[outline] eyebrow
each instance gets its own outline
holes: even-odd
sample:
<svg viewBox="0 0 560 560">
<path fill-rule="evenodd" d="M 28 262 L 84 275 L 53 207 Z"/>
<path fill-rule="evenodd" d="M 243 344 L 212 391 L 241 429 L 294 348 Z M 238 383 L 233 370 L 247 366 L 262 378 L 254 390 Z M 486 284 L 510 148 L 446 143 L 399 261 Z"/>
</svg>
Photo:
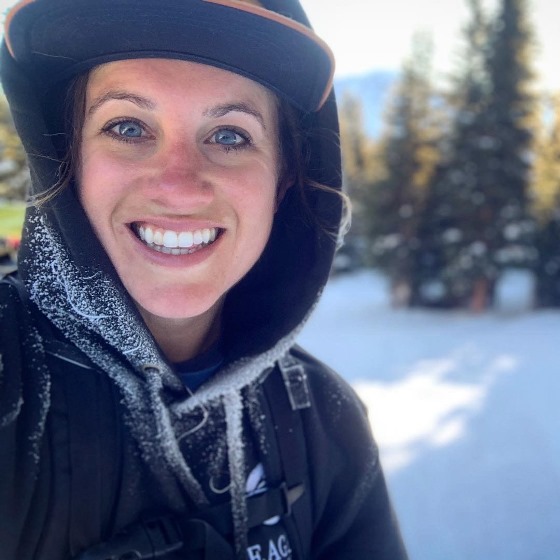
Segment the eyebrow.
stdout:
<svg viewBox="0 0 560 560">
<path fill-rule="evenodd" d="M 105 103 L 112 100 L 121 100 L 128 101 L 143 109 L 150 110 L 155 109 L 156 105 L 153 101 L 145 97 L 128 92 L 119 90 L 109 90 L 95 100 L 88 110 L 88 117 L 94 113 Z M 252 116 L 258 120 L 264 130 L 266 130 L 265 120 L 261 113 L 246 103 L 242 102 L 238 103 L 229 103 L 217 105 L 205 110 L 203 116 L 214 118 L 219 118 L 224 116 L 231 112 L 241 112 Z"/>
<path fill-rule="evenodd" d="M 143 109 L 152 110 L 156 107 L 155 103 L 149 99 L 142 96 L 133 94 L 125 91 L 115 90 L 109 90 L 95 100 L 88 110 L 88 116 L 90 116 L 96 111 L 105 103 L 111 100 L 121 100 L 128 101 Z"/>
<path fill-rule="evenodd" d="M 264 130 L 266 130 L 265 121 L 263 115 L 257 110 L 245 103 L 240 103 L 220 104 L 205 110 L 203 114 L 208 117 L 215 118 L 223 117 L 224 116 L 231 112 L 241 112 L 252 116 L 258 120 Z"/>
</svg>

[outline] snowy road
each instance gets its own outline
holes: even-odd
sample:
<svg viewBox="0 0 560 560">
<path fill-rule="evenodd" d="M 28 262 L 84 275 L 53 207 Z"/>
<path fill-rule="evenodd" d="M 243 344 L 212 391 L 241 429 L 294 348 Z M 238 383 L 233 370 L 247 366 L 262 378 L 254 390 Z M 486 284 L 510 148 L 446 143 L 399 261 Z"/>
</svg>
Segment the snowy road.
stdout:
<svg viewBox="0 0 560 560">
<path fill-rule="evenodd" d="M 299 339 L 301 344 L 348 379 L 366 402 L 411 560 L 560 560 L 560 311 L 521 312 L 515 305 L 527 297 L 512 284 L 505 289 L 510 308 L 476 317 L 463 312 L 397 311 L 389 309 L 383 280 L 370 272 L 331 280 L 321 302 Z"/>
</svg>

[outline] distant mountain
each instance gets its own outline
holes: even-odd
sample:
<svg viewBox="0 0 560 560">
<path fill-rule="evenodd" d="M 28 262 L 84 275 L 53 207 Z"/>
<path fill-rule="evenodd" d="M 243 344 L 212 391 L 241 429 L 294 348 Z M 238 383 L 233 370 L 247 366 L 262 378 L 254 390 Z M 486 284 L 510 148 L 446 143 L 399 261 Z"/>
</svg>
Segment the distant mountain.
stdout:
<svg viewBox="0 0 560 560">
<path fill-rule="evenodd" d="M 363 106 L 365 131 L 372 137 L 379 137 L 382 130 L 384 112 L 385 112 L 390 93 L 392 89 L 399 77 L 398 72 L 382 71 L 375 71 L 366 74 L 335 79 L 334 86 L 338 103 L 342 101 L 345 93 L 349 93 L 361 100 Z"/>
</svg>

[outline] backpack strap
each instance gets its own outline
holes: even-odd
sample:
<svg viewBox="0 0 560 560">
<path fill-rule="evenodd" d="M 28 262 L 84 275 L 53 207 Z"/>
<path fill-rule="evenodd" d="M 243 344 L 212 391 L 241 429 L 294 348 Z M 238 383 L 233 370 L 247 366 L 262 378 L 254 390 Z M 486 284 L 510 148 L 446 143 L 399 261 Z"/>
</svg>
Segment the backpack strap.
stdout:
<svg viewBox="0 0 560 560">
<path fill-rule="evenodd" d="M 278 367 L 271 372 L 264 383 L 265 394 L 271 414 L 275 437 L 271 438 L 275 440 L 277 449 L 276 457 L 282 472 L 280 476 L 287 488 L 298 492 L 298 499 L 306 490 L 309 494 L 308 467 L 305 437 L 303 428 L 302 415 L 311 405 L 306 373 L 302 365 L 288 352 L 278 362 Z M 284 519 L 286 527 L 290 534 L 291 542 L 297 549 L 297 558 L 307 558 L 305 552 L 311 540 L 311 501 L 309 495 L 307 500 L 299 500 L 290 511 L 290 515 Z"/>
<path fill-rule="evenodd" d="M 303 483 L 307 471 L 306 450 L 300 411 L 311 407 L 306 375 L 302 365 L 288 353 L 279 360 L 278 364 L 281 376 L 273 372 L 269 377 L 269 383 L 264 386 L 268 388 L 267 394 L 278 444 L 282 468 L 285 482 L 289 488 Z"/>
</svg>

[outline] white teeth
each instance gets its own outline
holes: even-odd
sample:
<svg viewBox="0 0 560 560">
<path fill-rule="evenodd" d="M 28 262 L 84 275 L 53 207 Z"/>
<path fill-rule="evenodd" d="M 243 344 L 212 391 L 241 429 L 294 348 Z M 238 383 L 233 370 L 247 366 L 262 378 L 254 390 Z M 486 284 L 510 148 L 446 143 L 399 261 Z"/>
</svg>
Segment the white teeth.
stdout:
<svg viewBox="0 0 560 560">
<path fill-rule="evenodd" d="M 192 232 L 181 232 L 178 237 L 178 241 L 179 247 L 182 247 L 187 248 L 192 246 L 193 244 L 193 236 Z"/>
<path fill-rule="evenodd" d="M 178 245 L 178 235 L 174 231 L 166 230 L 163 235 L 163 244 L 165 247 L 172 248 L 176 248 Z"/>
<path fill-rule="evenodd" d="M 185 254 L 184 250 L 196 246 L 206 245 L 213 242 L 217 238 L 218 232 L 217 228 L 205 228 L 200 230 L 176 232 L 172 230 L 166 230 L 154 228 L 147 226 L 139 226 L 136 231 L 140 239 L 153 248 L 169 254 Z"/>
</svg>

